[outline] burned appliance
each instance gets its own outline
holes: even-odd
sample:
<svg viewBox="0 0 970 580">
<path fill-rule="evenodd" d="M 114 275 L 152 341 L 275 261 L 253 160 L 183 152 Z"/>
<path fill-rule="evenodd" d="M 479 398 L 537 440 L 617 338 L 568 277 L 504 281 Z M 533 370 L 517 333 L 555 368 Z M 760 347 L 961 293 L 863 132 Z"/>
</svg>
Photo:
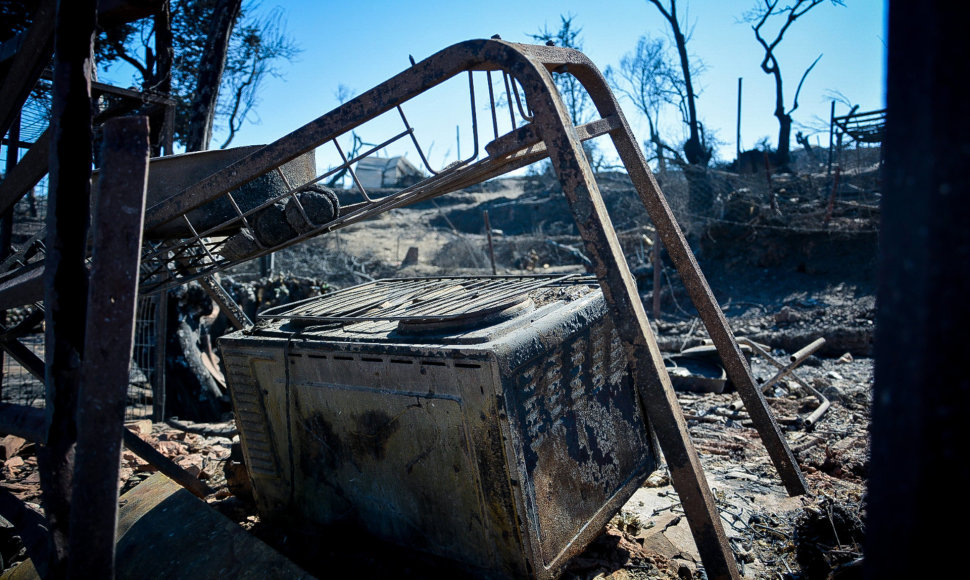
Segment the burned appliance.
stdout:
<svg viewBox="0 0 970 580">
<path fill-rule="evenodd" d="M 657 446 L 637 400 L 624 354 L 595 279 L 580 276 L 544 277 L 471 277 L 380 280 L 264 312 L 254 329 L 229 335 L 220 340 L 245 455 L 260 512 L 266 517 L 295 517 L 311 523 L 356 525 L 383 539 L 458 561 L 483 576 L 551 578 L 593 539 L 658 464 Z"/>
</svg>

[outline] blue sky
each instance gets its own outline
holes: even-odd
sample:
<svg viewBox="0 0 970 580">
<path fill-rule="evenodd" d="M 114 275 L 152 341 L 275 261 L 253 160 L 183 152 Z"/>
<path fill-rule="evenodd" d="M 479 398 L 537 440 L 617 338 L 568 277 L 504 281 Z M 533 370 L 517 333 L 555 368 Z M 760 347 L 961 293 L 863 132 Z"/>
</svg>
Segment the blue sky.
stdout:
<svg viewBox="0 0 970 580">
<path fill-rule="evenodd" d="M 361 93 L 407 67 L 409 54 L 420 60 L 458 41 L 500 34 L 504 40 L 527 42 L 541 27 L 557 30 L 561 14 L 573 14 L 573 25 L 581 27 L 584 52 L 602 69 L 617 66 L 622 55 L 632 50 L 641 34 L 667 38 L 668 28 L 656 9 L 645 0 L 556 1 L 542 0 L 431 1 L 416 3 L 364 0 L 352 2 L 263 0 L 256 9 L 261 12 L 282 8 L 287 31 L 302 51 L 297 58 L 280 66 L 284 78 L 267 78 L 252 123 L 245 125 L 232 145 L 268 143 L 323 114 L 339 104 L 334 93 L 341 84 Z M 805 82 L 794 122 L 809 125 L 808 134 L 825 128 L 826 134 L 814 133 L 825 146 L 832 91 L 839 91 L 864 111 L 884 107 L 885 51 L 885 3 L 878 0 L 846 0 L 846 7 L 823 3 L 792 26 L 776 53 L 785 79 L 788 103 L 804 69 L 821 53 L 822 58 Z M 774 145 L 778 126 L 773 116 L 775 84 L 759 67 L 763 52 L 749 26 L 739 20 L 756 2 L 696 0 L 679 6 L 692 33 L 688 51 L 705 67 L 694 83 L 700 89 L 699 116 L 724 144 L 718 152 L 723 160 L 734 155 L 737 108 L 737 78 L 743 76 L 742 146 L 750 149 L 764 136 Z M 438 101 L 433 155 L 443 163 L 456 157 L 453 111 L 468 104 Z M 623 106 L 641 142 L 646 136 L 646 124 L 627 102 Z M 669 137 L 676 141 L 682 129 L 673 117 L 665 125 Z M 848 112 L 846 107 L 838 104 L 837 114 Z M 217 132 L 214 147 L 222 142 Z"/>
</svg>

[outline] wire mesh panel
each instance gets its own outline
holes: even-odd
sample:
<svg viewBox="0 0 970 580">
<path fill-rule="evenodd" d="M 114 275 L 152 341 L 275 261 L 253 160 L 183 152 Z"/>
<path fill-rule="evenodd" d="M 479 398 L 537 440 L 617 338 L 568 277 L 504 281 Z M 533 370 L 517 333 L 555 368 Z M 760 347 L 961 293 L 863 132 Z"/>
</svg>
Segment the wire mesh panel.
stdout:
<svg viewBox="0 0 970 580">
<path fill-rule="evenodd" d="M 158 301 L 156 296 L 146 296 L 138 300 L 132 358 L 130 367 L 125 420 L 152 418 L 154 396 L 153 385 L 157 376 L 156 354 L 158 334 L 156 330 Z"/>
<path fill-rule="evenodd" d="M 136 316 L 134 346 L 126 391 L 127 397 L 125 420 L 152 418 L 162 419 L 155 411 L 154 406 L 158 389 L 162 388 L 158 360 L 165 355 L 159 351 L 158 310 L 159 299 L 156 295 L 139 298 Z M 9 354 L 1 353 L 2 361 L 2 402 L 41 408 L 45 406 L 45 388 L 42 380 L 31 373 Z M 35 354 L 40 361 L 44 360 L 44 333 L 36 332 L 18 338 L 20 343 Z"/>
<path fill-rule="evenodd" d="M 45 404 L 45 388 L 43 382 L 38 378 L 34 376 L 23 366 L 9 355 L 0 351 L 0 358 L 2 358 L 2 402 L 20 405 L 42 408 Z M 42 333 L 28 334 L 20 338 L 20 342 L 42 360 L 44 359 L 44 337 Z"/>
</svg>

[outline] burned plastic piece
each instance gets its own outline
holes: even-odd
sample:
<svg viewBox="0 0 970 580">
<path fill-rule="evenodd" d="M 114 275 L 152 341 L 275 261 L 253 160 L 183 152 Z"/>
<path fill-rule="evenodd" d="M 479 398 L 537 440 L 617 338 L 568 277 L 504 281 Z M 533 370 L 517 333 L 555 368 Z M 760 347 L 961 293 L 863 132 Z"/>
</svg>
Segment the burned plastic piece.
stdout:
<svg viewBox="0 0 970 580">
<path fill-rule="evenodd" d="M 287 199 L 284 211 L 286 220 L 293 229 L 301 234 L 334 220 L 339 214 L 339 201 L 335 193 L 327 187 L 313 185 Z"/>
</svg>

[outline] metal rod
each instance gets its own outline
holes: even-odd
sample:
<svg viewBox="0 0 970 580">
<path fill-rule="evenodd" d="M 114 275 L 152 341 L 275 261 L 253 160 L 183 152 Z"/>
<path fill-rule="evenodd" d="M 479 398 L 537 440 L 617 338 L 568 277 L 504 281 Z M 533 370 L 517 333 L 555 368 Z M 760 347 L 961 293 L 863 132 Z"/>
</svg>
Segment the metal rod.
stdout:
<svg viewBox="0 0 970 580">
<path fill-rule="evenodd" d="M 200 279 L 200 283 L 205 291 L 219 306 L 226 315 L 232 325 L 238 330 L 252 328 L 253 324 L 246 314 L 238 304 L 231 297 L 213 276 L 207 276 Z"/>
<path fill-rule="evenodd" d="M 113 578 L 121 446 L 129 373 L 134 342 L 139 262 L 150 151 L 148 119 L 142 116 L 112 119 L 103 126 L 103 168 L 93 225 L 93 253 L 88 296 L 84 353 L 77 407 L 77 440 L 71 501 L 68 576 L 81 579 L 95 569 L 101 577 Z"/>
<path fill-rule="evenodd" d="M 624 347 L 641 405 L 656 433 L 669 466 L 673 483 L 685 509 L 695 541 L 709 576 L 715 578 L 740 578 L 709 487 L 698 457 L 688 435 L 686 423 L 664 365 L 657 341 L 649 325 L 633 279 L 580 142 L 574 138 L 569 117 L 559 101 L 550 97 L 555 85 L 545 72 L 541 84 L 522 79 L 526 92 L 532 96 L 536 115 L 535 123 L 549 151 L 549 157 L 557 174 L 601 286 L 617 332 Z M 640 151 L 624 123 L 622 137 L 612 133 L 618 150 L 632 147 Z M 632 170 L 633 161 L 629 157 L 623 160 L 628 171 Z M 641 154 L 637 169 L 642 171 L 647 165 Z M 602 115 L 606 110 L 601 101 L 596 103 Z M 599 93 L 610 94 L 604 83 Z M 592 90 L 587 91 L 596 99 L 597 86 Z M 617 107 L 611 114 L 622 116 Z M 663 200 L 658 190 L 654 195 Z"/>
<path fill-rule="evenodd" d="M 157 468 L 161 472 L 198 497 L 202 498 L 214 492 L 206 484 L 166 457 L 149 444 L 128 429 L 124 429 L 122 434 L 124 446 L 141 458 Z"/>
<path fill-rule="evenodd" d="M 397 109 L 402 120 L 406 128 L 406 133 L 410 135 L 412 141 L 426 169 L 433 175 L 437 175 L 436 171 L 432 169 L 414 133 L 414 129 L 410 125 L 405 115 L 402 107 L 398 104 Z"/>
<path fill-rule="evenodd" d="M 152 379 L 153 401 L 153 421 L 164 421 L 166 417 L 166 394 L 167 359 L 166 355 L 167 347 L 168 293 L 163 291 L 156 294 L 155 329 L 154 373 Z"/>
<path fill-rule="evenodd" d="M 490 224 L 488 211 L 484 209 L 483 213 L 485 229 L 486 229 L 492 274 L 497 275 L 496 263 L 495 259 L 491 225 Z"/>
<path fill-rule="evenodd" d="M 488 89 L 489 97 L 490 111 L 493 129 L 493 138 L 497 139 L 499 135 L 498 129 L 497 114 L 495 105 L 494 92 L 492 84 L 491 72 L 490 70 L 486 72 L 486 78 Z M 513 125 L 512 129 L 514 129 Z"/>
<path fill-rule="evenodd" d="M 510 115 L 510 130 L 516 130 L 516 125 L 514 109 L 512 103 L 512 98 L 509 80 L 509 76 L 507 72 L 503 70 L 502 73 L 504 85 L 506 93 L 506 103 L 508 107 Z"/>
</svg>

